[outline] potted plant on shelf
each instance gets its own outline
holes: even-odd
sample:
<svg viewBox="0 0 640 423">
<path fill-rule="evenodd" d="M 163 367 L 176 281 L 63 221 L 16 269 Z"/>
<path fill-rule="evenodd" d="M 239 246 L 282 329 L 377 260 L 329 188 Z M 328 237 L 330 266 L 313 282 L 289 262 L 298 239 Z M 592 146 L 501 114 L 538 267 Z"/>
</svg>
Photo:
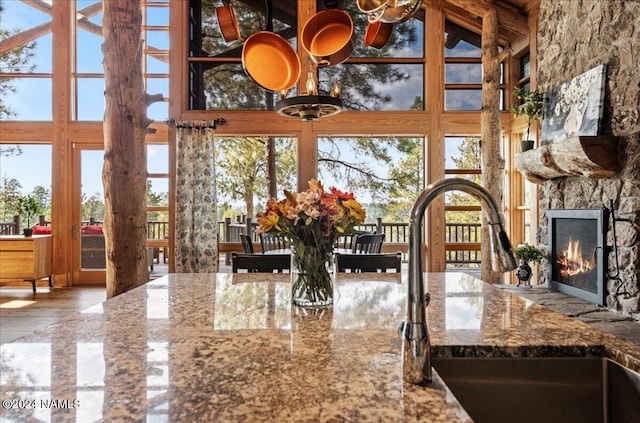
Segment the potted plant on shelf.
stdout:
<svg viewBox="0 0 640 423">
<path fill-rule="evenodd" d="M 23 229 L 23 233 L 25 237 L 29 237 L 33 235 L 33 230 L 30 223 L 32 218 L 41 213 L 42 213 L 42 209 L 40 205 L 37 200 L 33 197 L 28 195 L 17 198 L 16 207 L 16 213 L 20 216 L 26 217 L 27 221 L 27 227 Z"/>
<path fill-rule="evenodd" d="M 530 134 L 530 129 L 533 122 L 543 117 L 544 94 L 537 89 L 532 91 L 528 91 L 520 87 L 515 87 L 513 94 L 519 100 L 520 104 L 511 106 L 510 112 L 516 116 L 525 116 L 527 120 L 527 130 L 526 137 L 521 142 L 521 147 L 522 151 L 533 149 L 534 141 L 529 138 Z"/>
<path fill-rule="evenodd" d="M 525 286 L 530 286 L 530 281 L 532 274 L 532 270 L 529 264 L 532 260 L 538 263 L 545 257 L 544 251 L 527 243 L 515 247 L 515 254 L 519 261 L 519 265 L 516 271 L 516 275 L 518 279 L 517 287 L 521 282 L 525 282 Z"/>
</svg>

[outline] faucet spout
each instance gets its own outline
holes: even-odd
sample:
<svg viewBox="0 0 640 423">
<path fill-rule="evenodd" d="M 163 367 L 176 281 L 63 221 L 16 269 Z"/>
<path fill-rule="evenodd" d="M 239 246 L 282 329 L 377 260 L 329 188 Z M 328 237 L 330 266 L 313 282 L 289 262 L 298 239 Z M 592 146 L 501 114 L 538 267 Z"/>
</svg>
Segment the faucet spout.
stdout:
<svg viewBox="0 0 640 423">
<path fill-rule="evenodd" d="M 476 183 L 463 179 L 455 178 L 441 180 L 429 186 L 423 191 L 414 204 L 411 211 L 409 241 L 409 263 L 407 303 L 406 318 L 400 328 L 403 338 L 403 371 L 405 380 L 413 384 L 424 385 L 431 383 L 432 375 L 429 334 L 426 319 L 426 307 L 429 301 L 429 294 L 425 295 L 423 280 L 422 241 L 422 221 L 428 205 L 441 194 L 447 191 L 457 190 L 465 192 L 479 199 L 483 205 L 490 228 L 490 237 L 492 256 L 492 267 L 503 272 L 515 269 L 516 263 L 510 241 L 503 227 L 498 207 L 494 200 L 486 189 Z"/>
</svg>

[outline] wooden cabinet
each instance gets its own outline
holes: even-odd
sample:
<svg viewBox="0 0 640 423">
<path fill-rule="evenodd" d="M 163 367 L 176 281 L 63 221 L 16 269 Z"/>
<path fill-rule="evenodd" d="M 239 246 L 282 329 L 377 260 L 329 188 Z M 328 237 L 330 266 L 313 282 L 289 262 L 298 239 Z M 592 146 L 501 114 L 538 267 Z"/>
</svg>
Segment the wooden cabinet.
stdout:
<svg viewBox="0 0 640 423">
<path fill-rule="evenodd" d="M 32 283 L 34 294 L 36 291 L 36 281 L 43 278 L 49 278 L 49 286 L 52 286 L 52 261 L 53 239 L 51 235 L 35 235 L 31 237 L 17 236 L 0 236 L 0 280 L 21 280 L 28 281 Z"/>
</svg>

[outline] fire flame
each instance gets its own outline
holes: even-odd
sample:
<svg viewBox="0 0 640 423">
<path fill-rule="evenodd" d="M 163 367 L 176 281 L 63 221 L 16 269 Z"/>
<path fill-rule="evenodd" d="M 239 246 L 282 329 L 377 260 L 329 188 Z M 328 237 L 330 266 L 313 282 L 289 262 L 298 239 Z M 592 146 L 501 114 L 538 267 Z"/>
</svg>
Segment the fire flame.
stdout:
<svg viewBox="0 0 640 423">
<path fill-rule="evenodd" d="M 568 248 L 560 254 L 558 254 L 557 262 L 560 267 L 560 277 L 565 278 L 590 271 L 593 267 L 592 263 L 588 260 L 582 258 L 582 250 L 579 241 L 574 241 L 569 237 Z"/>
</svg>

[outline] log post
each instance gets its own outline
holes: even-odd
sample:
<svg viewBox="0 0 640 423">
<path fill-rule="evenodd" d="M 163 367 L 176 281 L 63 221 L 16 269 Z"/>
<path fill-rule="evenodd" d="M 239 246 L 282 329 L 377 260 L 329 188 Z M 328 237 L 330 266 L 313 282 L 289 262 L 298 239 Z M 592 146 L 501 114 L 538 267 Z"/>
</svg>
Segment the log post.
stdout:
<svg viewBox="0 0 640 423">
<path fill-rule="evenodd" d="M 501 206 L 505 163 L 500 151 L 500 60 L 498 52 L 498 17 L 496 7 L 490 6 L 484 15 L 482 21 L 482 58 L 483 74 L 482 91 L 483 97 L 481 115 L 481 148 L 483 184 L 500 208 Z M 489 242 L 490 238 L 487 221 L 483 213 L 481 255 L 482 253 L 481 277 L 485 282 L 496 283 L 501 282 L 501 274 L 493 270 L 491 264 L 491 251 Z"/>
<path fill-rule="evenodd" d="M 105 155 L 102 175 L 105 195 L 105 219 L 104 224 L 106 257 L 106 278 L 107 298 L 113 297 L 147 282 L 149 276 L 146 251 L 147 228 L 146 217 L 146 184 L 147 174 L 145 148 L 145 134 L 150 122 L 146 115 L 147 97 L 144 89 L 142 69 L 142 9 L 140 0 L 103 0 L 104 13 L 102 22 L 104 41 L 102 45 L 106 102 L 104 122 L 104 145 Z"/>
</svg>

